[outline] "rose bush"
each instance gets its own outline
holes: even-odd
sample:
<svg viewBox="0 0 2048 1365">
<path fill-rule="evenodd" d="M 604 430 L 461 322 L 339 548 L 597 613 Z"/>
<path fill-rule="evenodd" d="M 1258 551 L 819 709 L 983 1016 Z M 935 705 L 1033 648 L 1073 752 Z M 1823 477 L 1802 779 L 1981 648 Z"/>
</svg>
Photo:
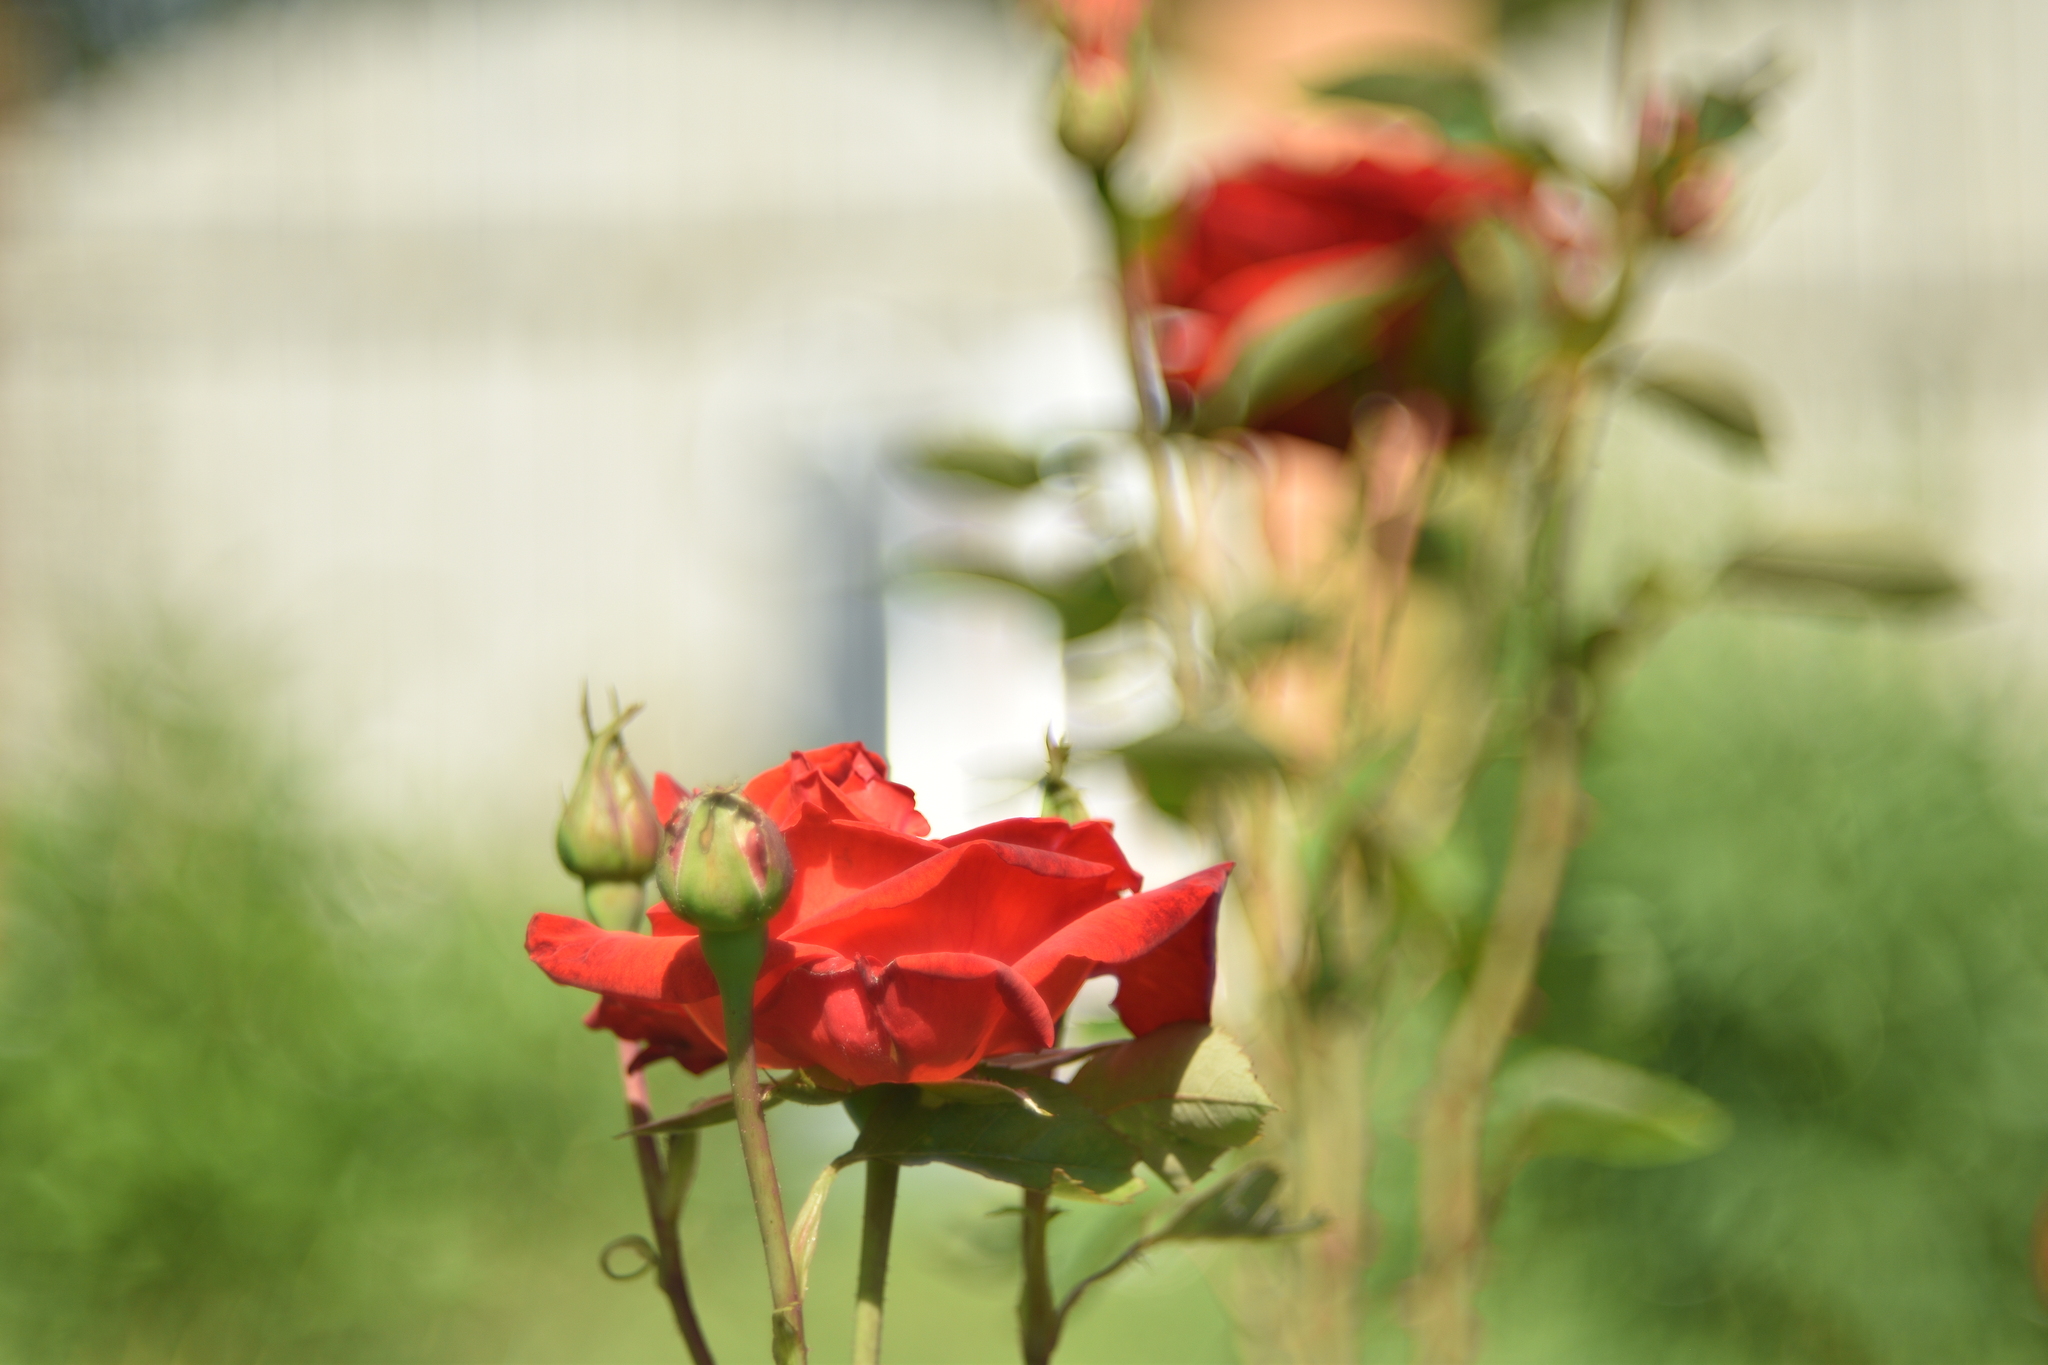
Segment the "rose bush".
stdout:
<svg viewBox="0 0 2048 1365">
<path fill-rule="evenodd" d="M 1351 302 L 1359 306 L 1324 313 L 1313 341 L 1297 336 L 1277 382 L 1268 375 L 1257 394 L 1238 393 L 1216 421 L 1297 435 L 1340 448 L 1349 445 L 1356 403 L 1375 392 L 1407 397 L 1420 389 L 1459 408 L 1467 399 L 1470 322 L 1449 249 L 1455 233 L 1483 217 L 1518 214 L 1530 191 L 1528 172 L 1503 157 L 1474 151 L 1407 164 L 1364 156 L 1333 168 L 1311 169 L 1273 162 L 1255 164 L 1190 195 L 1175 212 L 1165 235 L 1147 258 L 1159 361 L 1177 414 L 1199 419 L 1264 343 L 1327 305 Z"/>
<path fill-rule="evenodd" d="M 743 791 L 782 829 L 794 864 L 793 890 L 769 925 L 770 947 L 755 992 L 755 1027 L 764 1066 L 817 1068 L 856 1085 L 947 1081 L 988 1057 L 1052 1047 L 1055 1021 L 1092 975 L 1118 978 L 1114 1009 L 1136 1036 L 1173 1023 L 1208 1020 L 1215 973 L 1215 923 L 1228 864 L 1146 892 L 1103 821 L 1012 818 L 934 841 L 909 789 L 887 781 L 886 762 L 857 743 L 799 753 L 749 782 Z M 528 925 L 528 955 L 556 982 L 601 993 L 587 1024 L 650 1043 L 648 1056 L 670 1056 L 699 1073 L 724 1057 L 718 992 L 694 929 L 659 907 L 649 912 L 651 935 L 608 931 L 578 919 L 541 913 Z M 665 821 L 684 793 L 663 774 L 653 793 Z"/>
</svg>

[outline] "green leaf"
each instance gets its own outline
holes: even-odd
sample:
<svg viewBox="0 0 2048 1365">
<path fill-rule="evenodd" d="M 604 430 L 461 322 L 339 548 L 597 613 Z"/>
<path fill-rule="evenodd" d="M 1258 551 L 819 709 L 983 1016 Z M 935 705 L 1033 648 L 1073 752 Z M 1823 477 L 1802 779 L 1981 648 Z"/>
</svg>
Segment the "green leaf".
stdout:
<svg viewBox="0 0 2048 1365">
<path fill-rule="evenodd" d="M 1170 1025 L 1100 1054 L 1085 1063 L 1070 1082 L 1073 1092 L 1135 1146 L 1147 1164 L 1176 1189 L 1184 1189 L 1205 1174 L 1224 1153 L 1257 1139 L 1265 1116 L 1276 1107 L 1254 1076 L 1249 1060 L 1233 1040 L 1204 1023 Z"/>
<path fill-rule="evenodd" d="M 1768 457 L 1763 426 L 1754 405 L 1739 385 L 1722 376 L 1693 368 L 1669 369 L 1661 367 L 1640 369 L 1633 377 L 1634 393 L 1694 423 L 1712 437 L 1725 452 L 1747 463 L 1765 463 Z"/>
<path fill-rule="evenodd" d="M 1697 114 L 1697 138 L 1700 146 L 1707 147 L 1739 137 L 1754 127 L 1756 109 L 1783 84 L 1789 72 L 1775 53 L 1765 52 L 1745 71 L 1738 71 L 1720 81 L 1702 97 Z"/>
<path fill-rule="evenodd" d="M 929 447 L 917 453 L 906 464 L 914 471 L 982 485 L 988 488 L 1014 492 L 1027 490 L 1038 485 L 1044 477 L 1038 454 L 994 442 L 970 440 Z"/>
<path fill-rule="evenodd" d="M 1146 1190 L 1147 1186 L 1143 1176 L 1134 1172 L 1122 1185 L 1106 1191 L 1099 1191 L 1068 1177 L 1063 1172 L 1056 1174 L 1049 1192 L 1052 1198 L 1103 1205 L 1125 1205 L 1130 1203 Z"/>
<path fill-rule="evenodd" d="M 804 1068 L 789 1073 L 774 1082 L 772 1093 L 776 1099 L 811 1106 L 827 1106 L 843 1102 L 855 1088 L 849 1083 L 819 1068 Z"/>
<path fill-rule="evenodd" d="M 1147 1250 L 1165 1241 L 1267 1239 L 1296 1235 L 1321 1226 L 1321 1217 L 1287 1224 L 1272 1196 L 1282 1177 L 1277 1169 L 1264 1163 L 1253 1163 L 1234 1171 L 1209 1188 L 1183 1201 L 1159 1229 L 1133 1241 L 1106 1265 L 1076 1282 L 1059 1305 L 1058 1316 L 1063 1322 L 1087 1291 L 1141 1257 Z"/>
<path fill-rule="evenodd" d="M 1029 1096 L 1043 1114 L 1015 1104 L 945 1103 L 932 1108 L 917 1085 L 890 1085 L 867 1088 L 862 1104 L 847 1104 L 863 1120 L 859 1137 L 840 1164 L 879 1158 L 912 1165 L 940 1162 L 1026 1188 L 1051 1190 L 1065 1182 L 1099 1196 L 1117 1194 L 1129 1184 L 1138 1157 L 1135 1150 L 1063 1083 L 1023 1073 L 1005 1073 L 1006 1082 Z"/>
<path fill-rule="evenodd" d="M 1730 140 L 1747 131 L 1754 124 L 1754 107 L 1750 100 L 1724 92 L 1712 91 L 1703 96 L 1697 115 L 1697 133 L 1700 144 L 1706 146 Z"/>
<path fill-rule="evenodd" d="M 1279 769 L 1279 758 L 1258 739 L 1237 728 L 1212 729 L 1181 725 L 1126 745 L 1120 752 L 1134 779 L 1160 811 L 1183 820 L 1197 791 L 1218 780 Z"/>
<path fill-rule="evenodd" d="M 1373 292 L 1346 296 L 1309 308 L 1248 345 L 1223 384 L 1199 403 L 1191 421 L 1195 431 L 1206 433 L 1245 425 L 1285 408 L 1369 364 L 1376 357 L 1378 322 L 1391 307 L 1414 296 L 1426 271 Z"/>
<path fill-rule="evenodd" d="M 1435 394 L 1460 412 L 1471 408 L 1474 395 L 1474 366 L 1483 341 L 1473 293 L 1461 271 L 1440 266 L 1424 272 L 1417 280 L 1421 303 L 1397 351 L 1388 357 L 1391 373 L 1401 386 L 1421 388 Z M 1515 235 L 1483 227 L 1465 235 L 1469 242 L 1497 244 L 1499 256 L 1507 256 Z M 1504 336 L 1515 329 L 1497 328 Z"/>
<path fill-rule="evenodd" d="M 1011 1054 L 977 1068 L 980 1073 L 1006 1080 L 1011 1072 L 1049 1075 L 1060 1066 L 1087 1058 L 1123 1045 L 1127 1038 L 1120 1038 L 1020 1054 Z"/>
<path fill-rule="evenodd" d="M 930 1109 L 947 1104 L 998 1104 L 1019 1106 L 1033 1113 L 1045 1116 L 1050 1115 L 1028 1091 L 1015 1084 L 985 1075 L 961 1077 L 947 1082 L 919 1084 L 921 1102 Z"/>
<path fill-rule="evenodd" d="M 1452 580 L 1465 572 L 1473 557 L 1473 538 L 1464 527 L 1443 518 L 1432 518 L 1424 521 L 1419 530 L 1412 558 L 1413 572 L 1419 576 L 1440 580 Z"/>
<path fill-rule="evenodd" d="M 693 1104 L 680 1113 L 629 1129 L 619 1136 L 633 1136 L 697 1130 L 734 1121 L 734 1103 L 729 1091 L 714 1095 Z M 781 1102 L 784 1097 L 773 1088 L 763 1088 L 762 1103 L 764 1111 Z"/>
<path fill-rule="evenodd" d="M 1142 555 L 1134 551 L 1098 563 L 1066 578 L 1054 581 L 1037 580 L 999 567 L 957 564 L 937 570 L 1001 583 L 1027 591 L 1052 606 L 1061 619 L 1063 638 L 1070 640 L 1094 633 L 1115 623 L 1130 605 L 1142 598 L 1149 580 L 1149 567 Z"/>
<path fill-rule="evenodd" d="M 1489 1119 L 1497 1145 L 1515 1160 L 1554 1155 L 1573 1156 L 1611 1166 L 1640 1167 L 1674 1164 L 1705 1156 L 1725 1145 L 1733 1127 L 1725 1111 L 1714 1100 L 1680 1081 L 1575 1049 L 1548 1046 L 1532 1050 L 1504 1065 L 1496 1081 Z"/>
<path fill-rule="evenodd" d="M 1954 605 L 1964 597 L 1966 584 L 1938 558 L 1918 545 L 1872 535 L 1790 539 L 1738 556 L 1724 568 L 1721 583 L 1726 590 L 1773 599 L 1783 605 L 1833 610 L 1851 609 L 1930 610 Z"/>
<path fill-rule="evenodd" d="M 1174 1240 L 1259 1239 L 1289 1236 L 1312 1230 L 1322 1222 L 1319 1218 L 1288 1224 L 1273 1197 L 1282 1177 L 1277 1168 L 1265 1163 L 1251 1163 L 1223 1177 L 1216 1185 L 1189 1198 L 1160 1229 L 1145 1240 L 1152 1243 Z"/>
<path fill-rule="evenodd" d="M 1493 98 L 1487 83 L 1472 69 L 1446 65 L 1416 65 L 1363 72 L 1313 88 L 1316 94 L 1409 110 L 1431 119 L 1450 142 L 1501 144 L 1503 140 L 1496 118 Z"/>
</svg>

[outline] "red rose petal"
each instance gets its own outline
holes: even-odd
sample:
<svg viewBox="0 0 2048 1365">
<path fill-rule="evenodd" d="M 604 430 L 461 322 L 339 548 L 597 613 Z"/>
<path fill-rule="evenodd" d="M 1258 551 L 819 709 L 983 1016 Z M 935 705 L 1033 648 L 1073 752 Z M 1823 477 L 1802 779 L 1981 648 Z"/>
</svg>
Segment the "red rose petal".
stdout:
<svg viewBox="0 0 2048 1365">
<path fill-rule="evenodd" d="M 969 953 L 1013 963 L 1080 916 L 1114 898 L 1117 873 L 1104 864 L 1017 845 L 977 841 L 944 851 L 804 922 L 796 932 L 805 944 L 829 947 L 849 957 L 864 953 L 883 960 L 915 953 Z"/>
<path fill-rule="evenodd" d="M 718 999 L 718 990 L 695 933 L 648 935 L 627 931 L 606 930 L 582 920 L 551 914 L 537 914 L 529 923 L 525 944 L 530 959 L 556 983 L 644 1002 L 686 1006 Z M 804 954 L 789 943 L 771 940 L 756 990 L 757 1002 Z"/>
<path fill-rule="evenodd" d="M 688 794 L 688 790 L 665 772 L 657 772 L 652 789 L 652 800 L 658 820 L 665 826 Z"/>
<path fill-rule="evenodd" d="M 867 957 L 814 960 L 785 975 L 775 995 L 762 1003 L 757 1026 L 762 1042 L 793 1061 L 819 1066 L 859 1086 L 891 1082 L 934 1082 L 956 1078 L 989 1054 L 1049 1047 L 1053 1041 L 1053 1021 L 1039 995 L 1013 969 L 1000 962 L 965 952 L 904 955 L 880 966 Z"/>
<path fill-rule="evenodd" d="M 870 822 L 901 833 L 922 836 L 929 833 L 929 824 L 916 809 L 912 789 L 886 781 L 887 761 L 855 741 L 792 754 L 786 763 L 755 776 L 742 791 L 785 830 L 796 822 L 807 805 L 815 806 L 834 818 Z"/>
<path fill-rule="evenodd" d="M 785 936 L 795 932 L 798 925 L 840 905 L 850 897 L 886 881 L 931 858 L 938 851 L 933 843 L 872 824 L 830 818 L 813 806 L 784 830 L 794 869 L 790 896 L 771 924 L 771 932 Z"/>
<path fill-rule="evenodd" d="M 1086 978 L 1106 972 L 1121 980 L 1115 1008 L 1136 1035 L 1169 1022 L 1208 1019 L 1215 974 L 1214 937 L 1217 908 L 1231 865 L 1224 863 L 1154 890 L 1104 904 L 1053 935 L 1016 964 L 1018 972 L 1037 989 L 1051 1013 L 1063 1013 Z"/>
<path fill-rule="evenodd" d="M 1056 818 L 1012 818 L 982 826 L 936 841 L 946 847 L 956 847 L 975 841 L 1009 844 L 1063 854 L 1108 866 L 1117 872 L 1111 887 L 1118 892 L 1142 888 L 1143 878 L 1132 869 L 1113 837 L 1113 827 L 1108 821 L 1092 820 L 1072 824 Z"/>
<path fill-rule="evenodd" d="M 848 801 L 867 818 L 900 832 L 921 837 L 930 835 L 930 823 L 916 808 L 914 792 L 908 787 L 888 781 L 877 780 L 847 794 Z"/>
<path fill-rule="evenodd" d="M 1216 970 L 1215 941 L 1221 893 L 1220 877 L 1217 888 L 1185 926 L 1152 950 L 1114 969 L 1120 987 L 1111 1005 L 1133 1036 L 1142 1036 L 1166 1025 L 1184 1022 L 1207 1022 L 1211 1016 Z"/>
<path fill-rule="evenodd" d="M 644 1041 L 649 1045 L 632 1064 L 635 1071 L 663 1057 L 672 1058 L 694 1074 L 702 1074 L 726 1059 L 722 1044 L 713 1040 L 684 1007 L 650 1005 L 614 997 L 603 997 L 584 1019 L 586 1028 L 609 1030 L 622 1039 Z"/>
</svg>

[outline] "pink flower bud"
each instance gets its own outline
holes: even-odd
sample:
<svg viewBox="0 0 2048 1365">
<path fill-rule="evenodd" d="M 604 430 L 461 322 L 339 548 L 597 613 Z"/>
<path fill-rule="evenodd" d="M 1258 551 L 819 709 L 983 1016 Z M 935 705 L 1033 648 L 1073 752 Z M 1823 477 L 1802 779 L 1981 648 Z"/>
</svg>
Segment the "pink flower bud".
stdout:
<svg viewBox="0 0 2048 1365">
<path fill-rule="evenodd" d="M 557 830 L 557 852 L 564 867 L 587 884 L 604 882 L 641 883 L 651 874 L 659 847 L 660 825 L 646 787 L 632 765 L 620 736 L 624 725 L 639 711 L 637 706 L 628 709 L 600 731 L 594 732 L 576 784 L 564 806 Z"/>
<path fill-rule="evenodd" d="M 1685 173 L 1669 190 L 1662 205 L 1661 228 L 1672 239 L 1682 240 L 1703 235 L 1719 222 L 1732 195 L 1735 175 L 1725 166 L 1710 158 L 1696 157 Z"/>
<path fill-rule="evenodd" d="M 791 856 L 779 828 L 755 803 L 733 791 L 711 791 L 693 795 L 674 812 L 664 830 L 654 876 L 665 900 L 679 917 L 706 933 L 728 933 L 757 927 L 770 919 L 789 894 L 792 877 Z"/>
</svg>

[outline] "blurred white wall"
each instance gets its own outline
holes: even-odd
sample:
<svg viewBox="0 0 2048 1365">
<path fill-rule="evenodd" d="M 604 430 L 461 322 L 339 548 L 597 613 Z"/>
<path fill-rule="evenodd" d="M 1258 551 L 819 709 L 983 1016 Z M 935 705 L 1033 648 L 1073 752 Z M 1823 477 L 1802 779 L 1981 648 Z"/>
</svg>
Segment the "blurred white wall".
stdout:
<svg viewBox="0 0 2048 1365">
<path fill-rule="evenodd" d="M 887 708 L 871 562 L 876 456 L 918 432 L 959 427 L 1022 433 L 1120 418 L 1126 407 L 1088 205 L 1042 128 L 1046 54 L 1031 29 L 997 3 L 893 0 L 337 0 L 242 10 L 37 109 L 0 144 L 0 732 L 9 760 L 33 759 L 64 692 L 64 641 L 123 623 L 138 602 L 201 610 L 270 641 L 290 670 L 290 712 L 363 810 L 516 832 L 539 870 L 555 791 L 578 754 L 571 707 L 583 679 L 653 704 L 634 734 L 641 757 L 709 779 L 742 775 L 794 744 L 883 735 L 943 829 L 1022 806 L 1035 736 L 1064 712 L 1056 646 L 1042 613 L 999 596 L 895 598 Z M 1675 511 L 1725 539 L 1818 514 L 1919 529 L 1972 574 L 2001 659 L 2048 643 L 2048 446 L 2048 183 L 2039 174 L 2048 89 L 2028 73 L 2048 48 L 2048 11 L 2026 0 L 1720 0 L 1664 6 L 1662 56 L 1699 75 L 1771 38 L 1801 69 L 1756 158 L 1757 177 L 1724 247 L 1676 281 L 1657 330 L 1732 353 L 1765 381 L 1782 422 L 1775 479 L 1686 472 Z M 1599 137 L 1606 19 L 1588 12 L 1517 59 L 1523 102 Z"/>
<path fill-rule="evenodd" d="M 43 107 L 6 139 L 0 275 L 0 666 L 10 755 L 31 758 L 62 695 L 64 644 L 154 599 L 265 637 L 290 668 L 289 711 L 365 810 L 485 831 L 516 827 L 542 867 L 556 793 L 581 751 L 572 708 L 583 679 L 653 704 L 632 733 L 641 759 L 711 781 L 746 774 L 798 744 L 883 736 L 881 610 L 870 570 L 874 458 L 910 434 L 955 425 L 998 431 L 1121 414 L 1124 401 L 1085 198 L 1041 126 L 1046 57 L 1034 32 L 998 5 L 829 0 L 730 5 L 701 0 L 372 0 L 246 9 Z M 926 698 L 911 709 L 948 741 L 965 725 L 1030 743 L 1057 702 L 1057 665 L 1028 606 L 982 608 L 979 632 L 1036 643 L 1036 670 L 970 654 L 911 660 Z M 970 799 L 940 744 L 908 736 L 908 779 L 937 787 L 941 824 L 957 823 Z"/>
<path fill-rule="evenodd" d="M 2048 655 L 2048 274 L 2048 86 L 2037 74 L 2048 53 L 2048 6 L 2028 0 L 1671 0 L 1655 6 L 1654 46 L 1661 64 L 1699 82 L 1772 47 L 1794 72 L 1747 157 L 1744 185 L 1724 239 L 1670 278 L 1651 334 L 1713 350 L 1753 376 L 1776 429 L 1777 470 L 1764 478 L 1721 480 L 1720 497 L 1704 496 L 1695 471 L 1659 472 L 1681 484 L 1663 522 L 1643 520 L 1641 538 L 1668 539 L 1676 522 L 1715 519 L 1723 541 L 1795 528 L 1872 528 L 1922 540 L 1955 563 L 1972 585 L 1973 606 L 1940 630 L 1970 637 L 1970 668 L 2037 689 Z M 1610 136 L 1607 17 L 1593 12 L 1570 20 L 1517 56 L 1520 102 L 1592 146 Z"/>
</svg>

